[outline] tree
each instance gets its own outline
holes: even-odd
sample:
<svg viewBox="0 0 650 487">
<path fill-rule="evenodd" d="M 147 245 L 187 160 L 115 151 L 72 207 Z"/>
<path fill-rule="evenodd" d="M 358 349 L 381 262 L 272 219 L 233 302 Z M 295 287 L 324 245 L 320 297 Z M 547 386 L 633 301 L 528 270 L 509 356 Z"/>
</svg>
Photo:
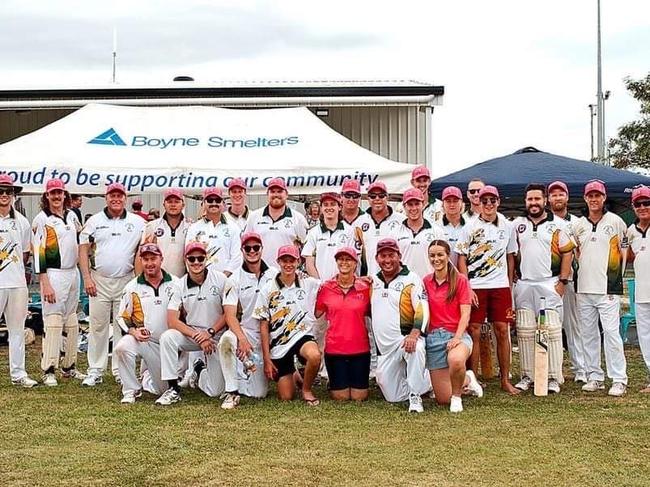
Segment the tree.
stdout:
<svg viewBox="0 0 650 487">
<path fill-rule="evenodd" d="M 625 78 L 624 82 L 627 89 L 641 105 L 640 112 L 640 119 L 621 126 L 618 131 L 618 136 L 609 142 L 610 158 L 615 167 L 624 168 L 635 166 L 646 168 L 650 168 L 650 73 L 644 78 L 636 80 Z"/>
</svg>

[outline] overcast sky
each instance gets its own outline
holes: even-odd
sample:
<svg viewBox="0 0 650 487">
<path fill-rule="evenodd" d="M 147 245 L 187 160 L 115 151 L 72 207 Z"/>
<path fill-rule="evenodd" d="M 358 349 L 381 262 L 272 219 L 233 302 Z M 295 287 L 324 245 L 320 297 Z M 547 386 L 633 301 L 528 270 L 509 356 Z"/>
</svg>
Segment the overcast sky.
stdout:
<svg viewBox="0 0 650 487">
<path fill-rule="evenodd" d="M 0 30 L 0 88 L 103 85 L 110 81 L 113 28 L 118 32 L 118 82 L 125 85 L 166 83 L 179 74 L 190 75 L 203 84 L 220 81 L 413 79 L 445 86 L 444 106 L 435 109 L 433 127 L 434 174 L 440 176 L 481 161 L 510 153 L 525 146 L 581 159 L 590 158 L 589 103 L 596 103 L 596 0 L 546 0 L 390 1 L 242 1 L 190 0 L 176 1 L 1 0 L 0 11 L 3 26 Z M 638 104 L 627 94 L 622 82 L 625 76 L 642 77 L 650 71 L 650 0 L 602 0 L 603 38 L 603 87 L 612 93 L 606 105 L 607 137 L 615 136 L 618 126 L 638 116 Z"/>
</svg>

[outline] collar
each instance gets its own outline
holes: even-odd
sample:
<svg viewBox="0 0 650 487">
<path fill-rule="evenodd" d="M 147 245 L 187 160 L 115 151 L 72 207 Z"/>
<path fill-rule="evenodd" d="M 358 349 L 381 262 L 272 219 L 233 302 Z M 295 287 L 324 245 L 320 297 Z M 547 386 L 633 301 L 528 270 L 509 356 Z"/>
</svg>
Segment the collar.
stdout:
<svg viewBox="0 0 650 487">
<path fill-rule="evenodd" d="M 556 214 L 554 214 L 554 216 L 561 219 L 565 221 L 570 221 L 572 215 L 567 211 L 566 216 L 564 217 L 562 217 Z"/>
<path fill-rule="evenodd" d="M 450 224 L 450 222 L 444 214 L 442 218 L 443 226 L 446 226 Z M 461 213 L 460 220 L 460 226 L 464 226 L 466 223 L 464 218 Z"/>
<path fill-rule="evenodd" d="M 356 216 L 350 220 L 346 219 L 341 210 L 341 219 L 345 221 L 346 223 L 351 224 L 361 216 L 364 212 L 359 209 L 358 208 Z"/>
<path fill-rule="evenodd" d="M 277 284 L 279 289 L 283 289 L 283 288 L 287 287 L 282 281 L 280 277 L 282 273 L 278 273 L 275 278 L 276 284 Z M 295 287 L 301 287 L 300 285 L 300 281 L 297 274 L 296 274 L 294 282 Z"/>
<path fill-rule="evenodd" d="M 261 275 L 265 273 L 269 268 L 269 267 L 262 259 L 260 266 L 260 273 Z M 242 261 L 242 270 L 247 273 L 252 274 L 252 273 L 249 269 L 247 264 L 246 261 Z"/>
<path fill-rule="evenodd" d="M 286 205 L 285 204 L 285 209 L 283 214 L 276 220 L 273 220 L 273 219 L 270 215 L 269 209 L 269 205 L 266 205 L 263 210 L 262 216 L 265 216 L 270 218 L 275 222 L 280 220 L 284 218 L 290 218 L 292 215 L 291 209 Z"/>
<path fill-rule="evenodd" d="M 164 220 L 171 228 L 171 226 L 167 217 L 167 213 L 166 212 L 162 214 L 161 220 Z M 179 225 L 183 223 L 185 221 L 185 217 L 184 213 L 181 213 L 180 216 Z"/>
<path fill-rule="evenodd" d="M 328 232 L 333 233 L 338 230 L 344 230 L 344 226 L 342 221 L 340 217 L 338 221 L 337 222 L 336 227 L 332 230 L 331 230 L 326 226 L 323 218 L 321 218 L 320 221 L 320 228 L 322 232 L 323 233 L 324 233 Z"/>
<path fill-rule="evenodd" d="M 404 264 L 402 264 L 402 269 L 397 273 L 393 279 L 393 280 L 399 276 L 401 276 L 408 275 L 410 271 L 409 271 L 408 267 Z M 377 273 L 377 277 L 387 286 L 388 284 L 385 280 L 383 274 L 381 270 Z"/>
<path fill-rule="evenodd" d="M 489 222 L 483 219 L 481 215 L 479 213 L 478 217 L 478 220 L 487 224 L 492 224 L 498 227 L 499 225 L 499 217 L 498 212 L 497 214 L 494 221 L 493 222 Z"/>
<path fill-rule="evenodd" d="M 141 273 L 137 278 L 137 282 L 138 284 L 147 285 L 152 288 L 156 289 L 150 282 L 145 279 L 144 274 L 145 273 Z M 161 285 L 164 283 L 171 281 L 172 279 L 171 275 L 169 274 L 164 270 L 162 270 L 162 274 L 163 276 L 162 280 L 160 284 Z"/>
<path fill-rule="evenodd" d="M 226 224 L 227 222 L 227 221 L 223 213 L 220 216 L 219 223 Z M 204 216 L 203 219 L 205 223 L 212 223 L 211 220 Z"/>
<path fill-rule="evenodd" d="M 109 212 L 107 207 L 106 206 L 103 210 L 103 211 L 105 215 L 109 220 L 114 219 Z M 122 213 L 118 218 L 119 219 L 126 219 L 127 215 L 127 212 L 125 208 Z"/>
<path fill-rule="evenodd" d="M 421 228 L 416 232 L 409 227 L 408 224 L 408 218 L 407 218 L 403 220 L 402 225 L 407 229 L 412 232 L 414 236 L 418 234 L 426 229 L 430 229 L 433 227 L 432 226 L 429 220 L 425 218 L 423 218 L 423 224 Z"/>
<path fill-rule="evenodd" d="M 187 288 L 189 289 L 195 287 L 200 287 L 201 285 L 193 280 L 190 276 L 189 271 L 187 274 Z M 208 269 L 206 268 L 205 267 L 203 274 L 204 272 L 204 283 L 207 278 L 208 273 Z"/>
<path fill-rule="evenodd" d="M 439 284 L 435 277 L 435 272 L 433 272 L 427 277 L 430 277 L 430 281 L 434 287 L 439 288 L 445 285 L 445 284 L 449 284 L 449 275 L 448 273 L 446 278 L 443 282 Z"/>
<path fill-rule="evenodd" d="M 374 216 L 372 214 L 372 207 L 369 207 L 366 211 L 366 212 L 370 217 L 375 224 L 375 225 L 379 225 L 386 220 L 393 214 L 393 210 L 391 206 L 387 204 L 388 213 L 386 217 L 380 221 L 379 222 L 375 220 Z"/>
<path fill-rule="evenodd" d="M 243 213 L 241 214 L 243 215 L 238 215 L 234 214 L 231 210 L 231 206 L 229 206 L 227 210 L 230 215 L 234 218 L 243 218 L 247 219 L 249 215 L 249 209 L 247 205 L 245 205 L 245 208 Z"/>
<path fill-rule="evenodd" d="M 337 281 L 337 276 L 334 276 L 333 278 L 325 282 L 323 285 L 333 291 L 338 292 L 344 293 L 345 292 L 339 285 Z M 363 281 L 359 278 L 355 276 L 355 279 L 352 287 L 347 291 L 353 290 L 359 292 L 363 291 L 363 290 L 367 289 L 368 285 Z"/>
<path fill-rule="evenodd" d="M 61 217 L 52 213 L 49 209 L 44 208 L 43 211 L 44 212 L 46 216 L 51 217 L 49 216 L 54 216 L 63 220 L 64 223 L 67 222 L 67 218 L 70 211 L 69 209 L 64 209 L 64 212 L 63 217 Z"/>
<path fill-rule="evenodd" d="M 530 218 L 528 214 L 526 214 L 525 219 L 533 225 L 533 229 L 536 230 L 539 226 L 545 224 L 543 223 L 551 222 L 554 220 L 555 216 L 552 212 L 547 212 L 547 214 L 546 218 L 542 220 L 537 223 L 534 223 Z"/>
<path fill-rule="evenodd" d="M 640 222 L 638 218 L 637 217 L 633 223 L 636 230 L 641 234 L 642 238 L 646 238 L 646 233 L 647 235 L 648 230 L 650 230 L 650 225 L 644 230 L 641 229 L 638 225 Z"/>
</svg>

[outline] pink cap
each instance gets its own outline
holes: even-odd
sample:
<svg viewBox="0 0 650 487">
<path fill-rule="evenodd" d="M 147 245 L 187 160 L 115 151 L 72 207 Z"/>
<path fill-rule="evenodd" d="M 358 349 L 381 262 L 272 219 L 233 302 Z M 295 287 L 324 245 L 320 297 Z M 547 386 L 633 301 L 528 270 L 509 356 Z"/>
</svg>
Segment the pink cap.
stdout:
<svg viewBox="0 0 650 487">
<path fill-rule="evenodd" d="M 259 242 L 259 243 L 263 243 L 261 237 L 258 233 L 254 232 L 247 232 L 241 235 L 241 243 L 242 245 L 249 241 L 250 240 L 255 240 Z"/>
<path fill-rule="evenodd" d="M 137 205 L 142 206 L 143 204 L 143 200 L 139 198 L 136 198 L 132 203 L 132 205 Z"/>
<path fill-rule="evenodd" d="M 380 181 L 376 181 L 368 186 L 367 191 L 368 193 L 373 192 L 379 192 L 388 193 L 386 185 L 382 182 Z"/>
<path fill-rule="evenodd" d="M 385 238 L 380 240 L 377 244 L 376 252 L 377 256 L 382 250 L 392 250 L 396 252 L 400 253 L 399 247 L 395 239 L 391 238 Z"/>
<path fill-rule="evenodd" d="M 631 198 L 631 201 L 634 202 L 639 199 L 650 199 L 650 188 L 646 186 L 639 186 L 633 190 Z"/>
<path fill-rule="evenodd" d="M 597 180 L 593 180 L 588 182 L 585 186 L 584 190 L 584 194 L 585 196 L 589 193 L 595 191 L 600 193 L 604 195 L 606 195 L 606 189 L 604 183 L 600 181 Z"/>
<path fill-rule="evenodd" d="M 496 196 L 494 197 L 500 198 L 499 193 L 496 187 L 489 185 L 487 185 L 480 189 L 479 194 L 479 198 L 480 198 L 487 195 Z"/>
<path fill-rule="evenodd" d="M 159 246 L 155 243 L 146 243 L 142 245 L 141 245 L 139 250 L 139 254 L 142 255 L 146 253 L 149 253 L 157 255 L 162 256 L 162 252 Z"/>
<path fill-rule="evenodd" d="M 108 185 L 106 188 L 105 194 L 108 194 L 112 192 L 120 192 L 126 196 L 127 194 L 126 190 L 123 184 L 119 183 L 120 182 L 116 182 Z"/>
<path fill-rule="evenodd" d="M 50 193 L 49 192 L 54 190 L 58 190 L 65 191 L 65 186 L 64 182 L 60 179 L 59 178 L 55 178 L 47 181 L 46 186 L 46 192 Z"/>
<path fill-rule="evenodd" d="M 221 189 L 222 188 L 214 187 L 208 187 L 203 190 L 202 195 L 203 199 L 205 199 L 211 196 L 215 196 L 221 198 L 223 198 L 223 193 Z"/>
<path fill-rule="evenodd" d="M 338 202 L 336 203 L 340 203 L 340 197 L 338 193 L 330 192 L 324 192 L 326 193 L 322 193 L 320 197 L 320 201 L 322 202 L 326 200 L 332 200 Z"/>
<path fill-rule="evenodd" d="M 184 198 L 184 196 L 183 191 L 177 188 L 168 188 L 170 189 L 165 190 L 163 194 L 164 196 L 164 200 L 168 199 L 170 197 L 175 197 L 181 200 L 185 199 Z"/>
<path fill-rule="evenodd" d="M 336 251 L 335 255 L 335 259 L 342 255 L 346 255 L 350 257 L 356 261 L 358 261 L 358 256 L 356 250 L 351 247 L 347 246 L 341 248 Z"/>
<path fill-rule="evenodd" d="M 422 193 L 419 189 L 415 188 L 409 188 L 404 192 L 403 196 L 402 201 L 404 204 L 412 200 L 424 201 L 424 197 Z"/>
<path fill-rule="evenodd" d="M 5 174 L 0 174 L 0 186 L 9 186 L 13 188 L 15 194 L 19 193 L 22 189 L 22 188 L 23 187 L 14 185 L 14 179 L 11 175 L 4 173 Z"/>
<path fill-rule="evenodd" d="M 185 247 L 184 255 L 186 256 L 190 253 L 194 251 L 199 251 L 203 253 L 203 254 L 207 254 L 207 252 L 206 248 L 204 244 L 200 242 L 195 241 L 187 244 Z"/>
<path fill-rule="evenodd" d="M 444 200 L 449 197 L 454 197 L 461 200 L 463 199 L 462 191 L 457 187 L 455 186 L 448 186 L 443 189 L 442 195 L 441 199 Z"/>
<path fill-rule="evenodd" d="M 297 260 L 300 260 L 300 256 L 298 248 L 294 245 L 286 245 L 279 248 L 277 255 L 277 260 L 279 260 L 285 256 L 290 256 Z"/>
<path fill-rule="evenodd" d="M 228 190 L 230 190 L 234 188 L 240 188 L 246 190 L 247 188 L 245 181 L 241 178 L 233 178 L 228 184 Z"/>
<path fill-rule="evenodd" d="M 274 178 L 269 181 L 269 182 L 267 186 L 267 190 L 269 190 L 274 187 L 276 187 L 282 189 L 286 191 L 287 187 L 285 181 L 281 178 Z"/>
<path fill-rule="evenodd" d="M 345 193 L 347 192 L 361 194 L 361 189 L 359 181 L 354 179 L 347 178 L 343 182 L 341 190 L 341 193 Z"/>
<path fill-rule="evenodd" d="M 568 195 L 569 193 L 567 185 L 563 182 L 558 180 L 553 182 L 549 184 L 547 188 L 547 192 L 549 193 L 554 189 L 560 189 L 566 193 Z"/>
<path fill-rule="evenodd" d="M 426 176 L 426 177 L 430 178 L 430 172 L 428 168 L 427 167 L 423 165 L 418 165 L 412 172 L 412 179 L 416 179 L 420 177 Z"/>
</svg>

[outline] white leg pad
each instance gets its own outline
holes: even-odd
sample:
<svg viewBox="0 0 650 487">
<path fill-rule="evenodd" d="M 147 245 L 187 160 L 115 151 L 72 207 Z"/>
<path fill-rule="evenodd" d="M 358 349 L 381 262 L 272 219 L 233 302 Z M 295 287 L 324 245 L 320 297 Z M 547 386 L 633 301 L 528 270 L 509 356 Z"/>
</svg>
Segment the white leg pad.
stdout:
<svg viewBox="0 0 650 487">
<path fill-rule="evenodd" d="M 517 337 L 519 349 L 520 361 L 520 373 L 521 377 L 525 376 L 534 379 L 534 345 L 535 331 L 537 326 L 534 311 L 527 309 L 516 309 L 516 315 Z"/>
<path fill-rule="evenodd" d="M 42 343 L 42 350 L 41 367 L 44 372 L 58 367 L 60 354 L 62 346 L 63 317 L 59 314 L 51 314 L 44 317 L 44 333 Z"/>
<path fill-rule="evenodd" d="M 564 381 L 562 370 L 563 358 L 562 333 L 562 322 L 560 314 L 556 310 L 546 309 L 547 324 L 549 333 L 548 351 L 549 355 L 548 369 L 549 373 L 549 378 L 556 379 L 561 385 Z"/>
</svg>

